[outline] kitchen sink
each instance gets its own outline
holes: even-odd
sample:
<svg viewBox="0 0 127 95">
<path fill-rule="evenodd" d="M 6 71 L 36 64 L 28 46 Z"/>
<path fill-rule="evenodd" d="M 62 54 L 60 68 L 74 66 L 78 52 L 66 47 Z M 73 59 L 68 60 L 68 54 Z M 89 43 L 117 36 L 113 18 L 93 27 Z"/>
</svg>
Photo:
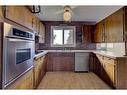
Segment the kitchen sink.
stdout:
<svg viewBox="0 0 127 95">
<path fill-rule="evenodd" d="M 45 51 L 41 51 L 39 50 L 34 52 L 36 53 L 34 54 L 38 54 L 43 52 Z"/>
</svg>

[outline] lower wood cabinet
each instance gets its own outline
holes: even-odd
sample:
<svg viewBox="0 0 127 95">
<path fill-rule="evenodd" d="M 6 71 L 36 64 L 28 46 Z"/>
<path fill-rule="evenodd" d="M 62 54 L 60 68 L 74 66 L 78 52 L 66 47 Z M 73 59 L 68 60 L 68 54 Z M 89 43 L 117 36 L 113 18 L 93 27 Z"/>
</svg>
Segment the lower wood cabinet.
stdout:
<svg viewBox="0 0 127 95">
<path fill-rule="evenodd" d="M 34 88 L 38 88 L 37 87 L 41 81 L 44 76 L 46 72 L 46 56 L 46 55 L 39 58 L 35 59 L 34 66 Z"/>
<path fill-rule="evenodd" d="M 115 71 L 116 73 L 116 65 L 117 61 L 111 58 L 105 57 L 106 56 L 96 55 L 101 64 L 100 67 L 101 65 L 100 70 L 100 75 L 103 80 L 110 85 L 115 87 L 116 85 L 116 80 L 115 79 L 116 75 Z"/>
<path fill-rule="evenodd" d="M 33 67 L 32 69 L 19 78 L 14 82 L 11 84 L 6 88 L 4 89 L 33 89 Z"/>
<path fill-rule="evenodd" d="M 95 55 L 96 54 L 91 54 L 90 57 L 90 71 L 94 72 L 96 74 L 103 80 L 112 87 L 120 89 L 126 89 L 127 87 L 127 72 L 126 74 L 127 70 L 127 61 L 126 63 L 127 59 L 125 58 L 117 58 L 115 59 L 108 57 L 97 54 Z"/>
<path fill-rule="evenodd" d="M 48 53 L 47 67 L 47 71 L 74 71 L 74 53 L 64 52 L 66 53 L 60 52 L 50 52 L 52 53 Z"/>
</svg>

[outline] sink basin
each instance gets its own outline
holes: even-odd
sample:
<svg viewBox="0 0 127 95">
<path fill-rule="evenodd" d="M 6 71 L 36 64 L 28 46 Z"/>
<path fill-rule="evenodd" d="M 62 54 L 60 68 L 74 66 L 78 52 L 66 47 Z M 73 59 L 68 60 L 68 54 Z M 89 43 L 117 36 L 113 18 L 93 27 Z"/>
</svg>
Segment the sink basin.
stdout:
<svg viewBox="0 0 127 95">
<path fill-rule="evenodd" d="M 42 51 L 35 51 L 35 54 L 38 54 L 44 52 Z"/>
</svg>

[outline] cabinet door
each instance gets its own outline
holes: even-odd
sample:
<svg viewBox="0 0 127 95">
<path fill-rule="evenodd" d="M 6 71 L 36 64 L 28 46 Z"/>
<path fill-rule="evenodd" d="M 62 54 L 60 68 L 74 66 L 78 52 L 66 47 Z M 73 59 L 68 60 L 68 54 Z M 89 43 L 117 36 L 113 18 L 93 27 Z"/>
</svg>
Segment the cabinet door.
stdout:
<svg viewBox="0 0 127 95">
<path fill-rule="evenodd" d="M 53 53 L 49 53 L 48 55 L 47 70 L 50 71 L 74 71 L 74 53 L 66 53 L 57 52 Z"/>
<path fill-rule="evenodd" d="M 46 58 L 45 57 L 47 56 L 42 56 L 44 57 L 41 57 L 35 60 L 34 69 L 34 88 L 36 88 L 39 84 L 46 72 Z"/>
<path fill-rule="evenodd" d="M 33 69 L 32 69 L 18 79 L 13 83 L 6 88 L 7 89 L 33 89 Z"/>
<path fill-rule="evenodd" d="M 44 43 L 45 41 L 45 28 L 43 23 L 41 22 L 40 21 L 40 26 L 39 35 L 40 35 L 39 39 L 39 43 Z"/>
<path fill-rule="evenodd" d="M 2 6 L 0 6 L 0 20 L 4 19 L 3 18 L 3 15 Z"/>
<path fill-rule="evenodd" d="M 92 38 L 94 37 L 92 35 L 94 31 L 94 26 L 92 25 L 84 25 L 83 28 L 83 32 L 82 30 L 83 34 L 83 43 L 92 42 L 94 40 Z"/>
<path fill-rule="evenodd" d="M 107 80 L 107 83 L 108 81 L 110 85 L 113 86 L 115 85 L 115 65 L 116 64 L 112 63 L 105 62 L 104 64 L 104 68 L 107 75 L 110 80 Z"/>
<path fill-rule="evenodd" d="M 30 29 L 33 29 L 32 21 L 33 19 L 33 15 L 32 14 L 26 7 L 22 6 L 7 6 L 6 9 L 6 13 L 5 17 L 8 19 L 17 23 Z"/>
<path fill-rule="evenodd" d="M 100 59 L 99 61 L 95 54 L 90 54 L 90 71 L 92 71 L 99 76 L 100 76 L 100 72 L 101 66 Z"/>
<path fill-rule="evenodd" d="M 111 15 L 105 19 L 105 33 L 106 37 L 105 35 L 106 41 L 107 42 L 123 42 L 124 38 L 123 34 L 124 30 L 123 27 L 124 29 L 123 24 L 123 9 L 121 9 Z"/>
<path fill-rule="evenodd" d="M 40 23 L 39 19 L 36 19 L 36 33 L 39 34 L 40 32 Z"/>
<path fill-rule="evenodd" d="M 100 77 L 107 83 L 111 86 L 114 86 L 115 88 L 116 80 L 116 74 L 115 73 L 116 69 L 115 64 L 116 64 L 116 60 L 115 60 L 111 58 L 106 57 L 101 55 L 96 55 L 99 60 L 101 64 L 100 67 Z"/>
<path fill-rule="evenodd" d="M 105 37 L 104 25 L 104 21 L 102 21 L 98 23 L 95 25 L 94 41 L 97 42 L 104 42 L 105 40 L 104 35 Z"/>
</svg>

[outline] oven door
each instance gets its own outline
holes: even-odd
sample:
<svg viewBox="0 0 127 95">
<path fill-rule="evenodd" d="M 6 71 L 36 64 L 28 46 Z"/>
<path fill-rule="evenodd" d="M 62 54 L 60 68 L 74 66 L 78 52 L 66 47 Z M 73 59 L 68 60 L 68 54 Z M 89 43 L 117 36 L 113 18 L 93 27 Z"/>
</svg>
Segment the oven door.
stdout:
<svg viewBox="0 0 127 95">
<path fill-rule="evenodd" d="M 34 50 L 34 41 L 26 40 L 19 39 L 9 38 L 5 38 L 6 44 L 5 43 L 4 54 L 4 85 L 6 85 L 14 81 L 15 80 L 25 72 L 31 68 L 33 67 Z"/>
</svg>

